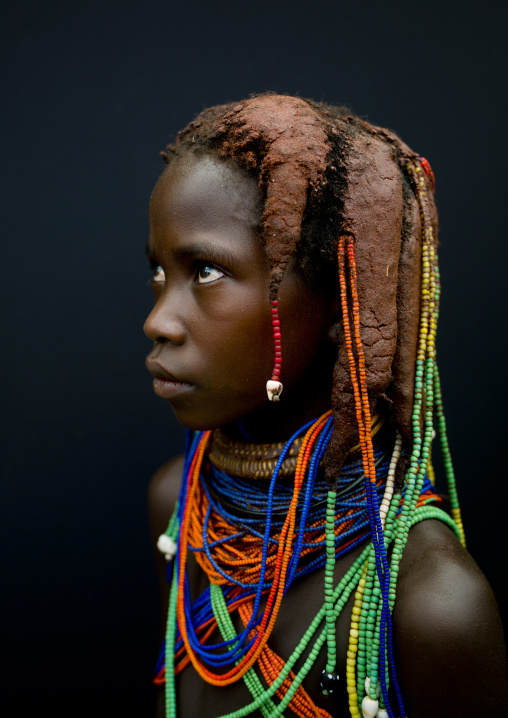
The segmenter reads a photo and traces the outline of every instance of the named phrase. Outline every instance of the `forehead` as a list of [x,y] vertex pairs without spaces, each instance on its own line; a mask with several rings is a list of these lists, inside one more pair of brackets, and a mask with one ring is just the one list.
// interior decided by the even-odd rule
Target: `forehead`
[[233,224],[256,228],[260,225],[261,200],[256,181],[246,173],[236,167],[228,165],[210,156],[197,156],[188,154],[174,160],[163,173],[155,187],[150,200],[150,219],[151,229],[155,231],[168,222],[181,226],[200,228],[222,227]]

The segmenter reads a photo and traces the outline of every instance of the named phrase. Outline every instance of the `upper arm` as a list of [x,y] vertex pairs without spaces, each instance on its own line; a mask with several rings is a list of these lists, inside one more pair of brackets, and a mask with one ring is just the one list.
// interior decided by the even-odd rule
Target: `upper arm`
[[150,482],[148,492],[148,504],[152,542],[154,550],[156,566],[161,593],[162,605],[162,622],[164,626],[169,594],[169,588],[166,581],[166,574],[167,564],[164,557],[157,548],[157,541],[160,535],[165,532],[177,501],[181,484],[183,469],[183,456],[178,456],[160,467],[153,476]]
[[431,716],[435,718],[453,715],[469,718],[490,714],[503,715],[508,709],[508,695],[506,655],[502,628],[497,605],[488,582],[474,561],[445,526],[440,524],[436,526],[421,525],[413,542],[417,547],[410,550],[405,566],[401,565],[401,572],[393,618],[397,669],[407,713],[412,718]]

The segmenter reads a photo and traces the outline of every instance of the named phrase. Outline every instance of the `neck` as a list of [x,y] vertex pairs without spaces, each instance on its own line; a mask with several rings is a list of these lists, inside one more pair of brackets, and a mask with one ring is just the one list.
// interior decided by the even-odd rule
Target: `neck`
[[224,434],[230,438],[239,441],[248,441],[256,443],[266,443],[285,442],[302,426],[308,422],[316,419],[330,409],[330,403],[328,398],[318,401],[307,407],[295,406],[295,402],[289,400],[284,403],[283,398],[280,402],[271,404],[242,418],[237,421],[221,428]]

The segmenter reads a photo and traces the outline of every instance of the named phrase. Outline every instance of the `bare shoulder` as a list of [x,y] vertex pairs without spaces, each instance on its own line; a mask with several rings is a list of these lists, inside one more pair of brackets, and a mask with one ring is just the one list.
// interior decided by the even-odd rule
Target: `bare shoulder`
[[178,498],[181,484],[183,469],[184,458],[182,455],[174,458],[164,464],[155,472],[150,481],[148,492],[148,502],[151,530],[152,528],[152,535],[155,539],[166,530],[168,522],[170,518]]
[[508,693],[506,655],[502,628],[497,605],[487,580],[473,559],[447,527],[439,521],[428,520],[416,525],[411,531],[401,564],[393,617],[398,670],[402,689],[407,698],[406,712],[413,718],[431,715],[435,718],[451,714],[467,718],[490,713],[503,714],[508,710]]

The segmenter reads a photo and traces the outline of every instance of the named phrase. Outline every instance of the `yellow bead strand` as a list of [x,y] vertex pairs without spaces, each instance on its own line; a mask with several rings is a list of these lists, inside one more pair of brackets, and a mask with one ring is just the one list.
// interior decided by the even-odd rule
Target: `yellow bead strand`
[[352,613],[350,632],[346,663],[346,682],[348,695],[350,715],[354,718],[362,717],[358,705],[358,696],[356,686],[356,678],[355,674],[356,664],[356,656],[358,648],[359,626],[359,620],[363,598],[363,594],[366,582],[365,578],[367,573],[367,565],[366,565],[356,591]]

